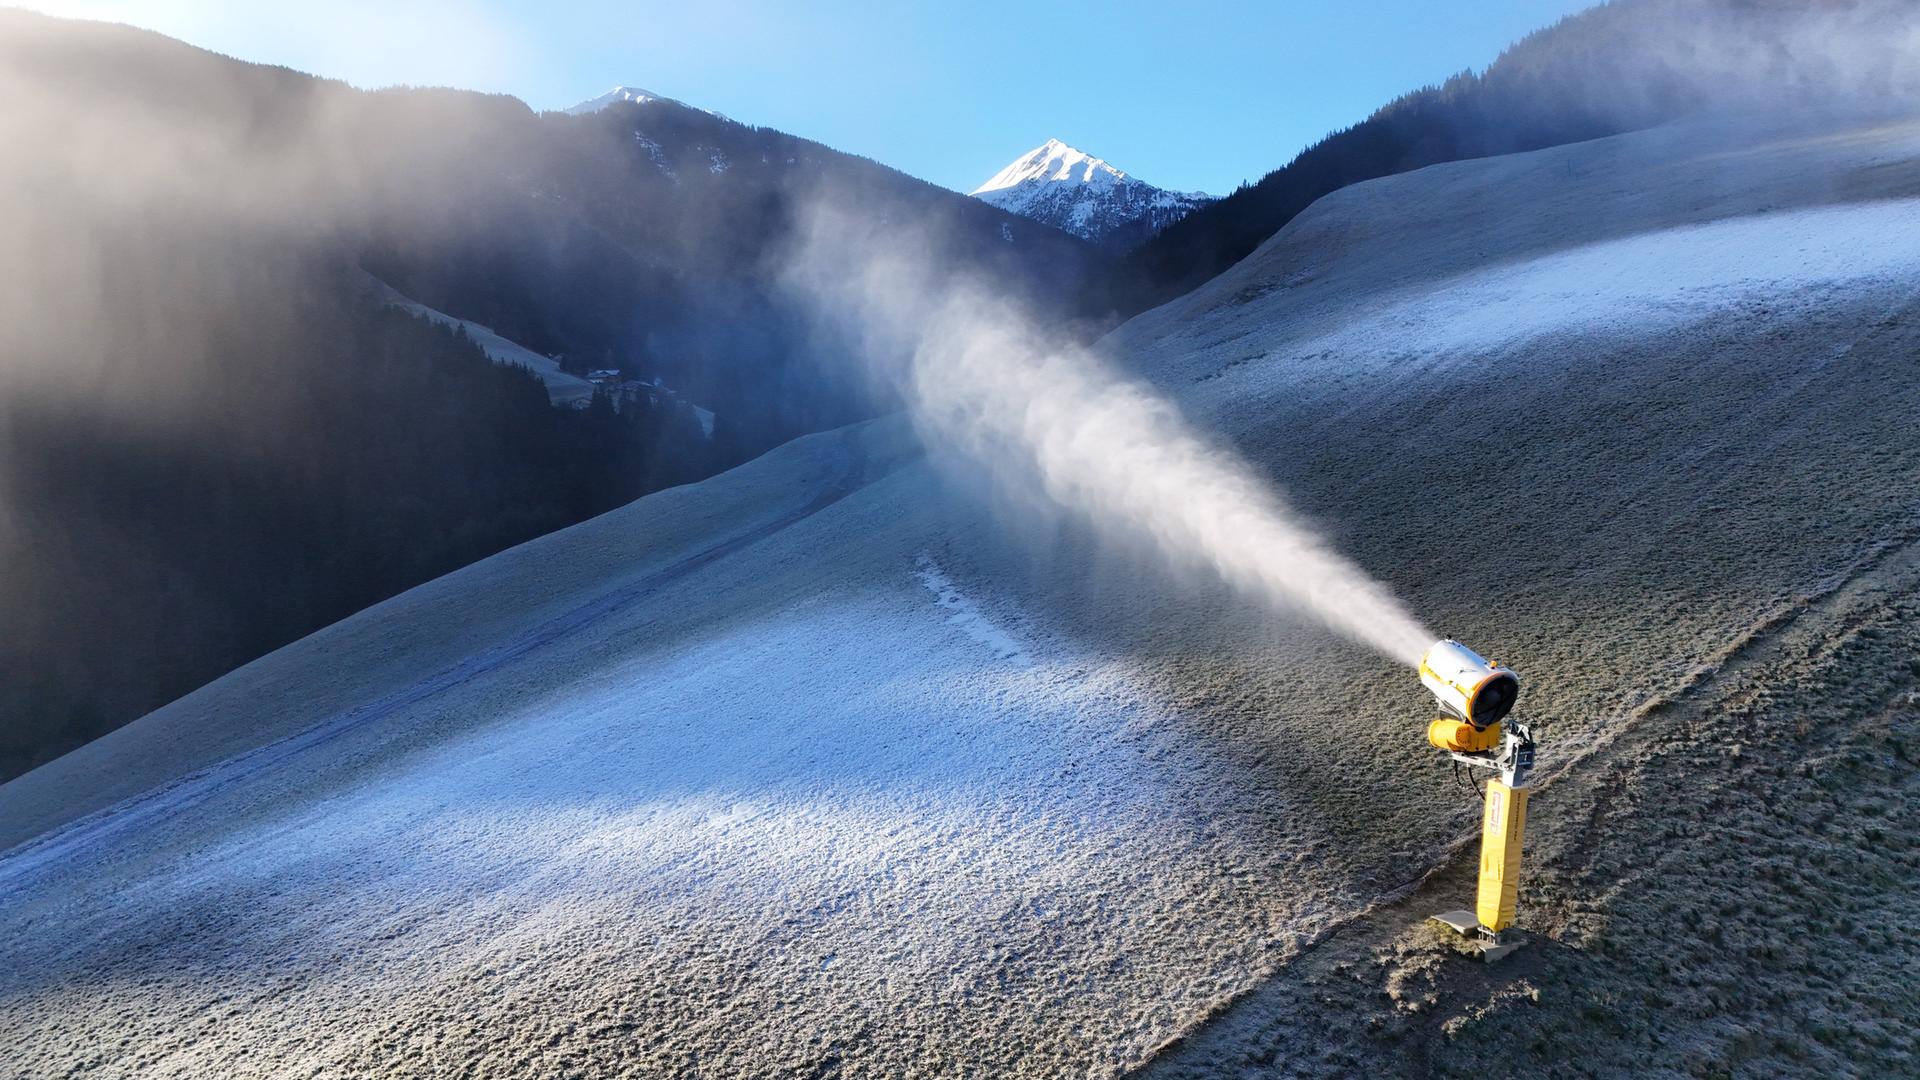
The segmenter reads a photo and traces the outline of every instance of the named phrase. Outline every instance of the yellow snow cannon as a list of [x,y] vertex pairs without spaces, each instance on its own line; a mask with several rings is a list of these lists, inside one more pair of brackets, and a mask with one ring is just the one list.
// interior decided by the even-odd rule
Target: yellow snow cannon
[[1512,671],[1487,660],[1452,638],[1430,647],[1419,668],[1421,682],[1432,692],[1447,715],[1429,723],[1429,744],[1448,753],[1456,769],[1485,772],[1481,853],[1475,909],[1444,912],[1432,917],[1469,938],[1489,962],[1510,953],[1518,944],[1502,941],[1501,935],[1515,920],[1519,873],[1529,795],[1528,779],[1534,763],[1534,745],[1529,727],[1517,717],[1508,719],[1518,698],[1519,680]]
[[[1456,640],[1445,639],[1430,647],[1418,667],[1421,681],[1437,699],[1443,711],[1477,729],[1485,729],[1500,722],[1514,706],[1519,692],[1519,680],[1513,672],[1484,658]],[[1453,749],[1435,742],[1441,749]]]

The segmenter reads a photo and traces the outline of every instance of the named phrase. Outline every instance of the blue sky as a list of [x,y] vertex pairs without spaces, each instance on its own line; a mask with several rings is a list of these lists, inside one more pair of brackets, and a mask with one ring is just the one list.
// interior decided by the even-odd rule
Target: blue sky
[[537,108],[561,108],[623,83],[868,156],[956,190],[969,190],[1023,151],[1055,136],[1162,187],[1223,193],[1280,165],[1317,137],[1355,121],[1399,93],[1491,61],[1511,40],[1588,5],[1588,0],[1352,0],[1346,2],[1028,3],[992,0],[940,4],[655,0],[332,0],[326,3],[263,4],[253,0],[25,0],[23,5],[60,14],[134,23],[228,54],[341,78],[358,85],[441,84],[514,94]]

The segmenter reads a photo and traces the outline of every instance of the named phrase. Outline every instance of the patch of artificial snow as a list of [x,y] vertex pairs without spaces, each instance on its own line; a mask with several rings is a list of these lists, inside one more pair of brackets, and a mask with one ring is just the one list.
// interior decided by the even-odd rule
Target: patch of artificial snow
[[1735,305],[1758,305],[1756,316],[1778,316],[1785,308],[1815,308],[1832,302],[1833,293],[1870,280],[1911,280],[1920,270],[1920,200],[1908,199],[1754,215],[1630,236],[1475,272],[1374,305],[1346,324],[1289,349],[1300,356],[1324,356],[1344,366],[1354,362],[1430,362],[1511,347],[1548,336],[1604,335],[1613,341],[1656,336]]
[[[1308,933],[1326,914],[1289,905],[1246,936],[1213,932],[1235,895],[1215,864],[1256,865],[1272,835],[1243,827],[1212,784],[1144,753],[1163,716],[1132,689],[1125,668],[1086,654],[1036,656],[927,558],[911,583],[889,559],[869,582],[847,575],[847,552],[900,525],[899,502],[930,490],[925,475],[853,496],[780,532],[600,612],[500,668],[476,667],[430,707],[469,726],[394,754],[370,751],[365,727],[303,750],[296,763],[214,791],[215,800],[162,815],[47,868],[0,862],[0,939],[20,945],[0,969],[0,1027],[29,1035],[36,1066],[98,1052],[91,1033],[169,1049],[178,1075],[278,1075],[285,1053],[328,1075],[438,1071],[448,1060],[417,1024],[457,1032],[459,1059],[478,1074],[556,1075],[606,1049],[605,1016],[650,1072],[672,1073],[696,1057],[719,1075],[795,1075],[819,1052],[803,1036],[847,1021],[875,1031],[847,1049],[894,1075],[969,1054],[1010,1061],[1007,1045],[1058,1063],[1103,1058],[1134,1065],[1220,995],[1217,977]],[[659,633],[660,621],[825,565],[818,582],[773,616],[713,619],[698,636]],[[1100,981],[1101,994],[1059,994],[1060,970]],[[168,1043],[205,1013],[222,1017],[216,1030]],[[55,910],[72,934],[25,933]],[[158,860],[131,879],[121,873],[130,850]],[[120,982],[81,977],[109,954]],[[603,521],[561,536],[573,544],[605,530]],[[628,520],[658,521],[658,497]]]
[[929,555],[923,553],[916,561],[915,577],[935,596],[937,605],[950,612],[946,621],[964,632],[969,637],[988,648],[995,656],[1024,666],[1032,663],[1032,658],[1025,646],[986,615],[973,600],[960,590]]

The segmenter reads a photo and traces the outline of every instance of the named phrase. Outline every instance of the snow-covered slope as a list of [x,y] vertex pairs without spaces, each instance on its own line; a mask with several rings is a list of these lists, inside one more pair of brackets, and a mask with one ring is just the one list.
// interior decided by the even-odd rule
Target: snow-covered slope
[[1124,251],[1212,199],[1203,193],[1180,193],[1157,188],[1057,140],[1052,139],[1017,159],[969,194],[1014,214],[1040,221],[1087,240]]
[[[1069,524],[1035,537],[977,503],[969,480],[891,419],[798,440],[720,478],[671,490],[434,581],[277,652],[0,790],[0,1027],[22,1076],[99,1070],[160,1076],[515,1075],[1107,1075],[1141,1063],[1256,987],[1284,985],[1311,944],[1446,865],[1477,819],[1421,737],[1431,707],[1409,673],[1311,630],[1253,618],[1209,586],[1146,574]],[[1121,327],[1102,347],[1243,451],[1433,624],[1500,655],[1529,677],[1524,706],[1547,734],[1527,858],[1544,873],[1579,864],[1610,819],[1579,817],[1553,786],[1764,630],[1917,536],[1920,277],[1920,125],[1757,131],[1697,125],[1425,170],[1335,193],[1213,284]],[[1897,986],[1911,946],[1855,951],[1809,1021],[1797,995],[1753,1023],[1617,1044],[1632,1067],[1680,1074],[1705,1046],[1757,1053],[1751,1029],[1810,1047],[1877,1006],[1839,985]],[[1334,1012],[1275,1030],[1310,1054],[1353,1024],[1345,1074],[1423,1071],[1390,1053],[1402,1014],[1380,994],[1380,1026]],[[1582,941],[1639,861],[1523,897],[1530,931]],[[1574,1010],[1591,1039],[1607,1038],[1589,998],[1525,1000],[1524,984],[1473,1014],[1525,1032],[1512,1010]],[[1598,952],[1546,942],[1510,971],[1595,970]],[[1690,922],[1673,913],[1631,933],[1680,933]],[[1692,794],[1745,805],[1765,787]],[[1722,774],[1718,759],[1686,766],[1698,785]],[[1822,920],[1795,918],[1796,951]]]

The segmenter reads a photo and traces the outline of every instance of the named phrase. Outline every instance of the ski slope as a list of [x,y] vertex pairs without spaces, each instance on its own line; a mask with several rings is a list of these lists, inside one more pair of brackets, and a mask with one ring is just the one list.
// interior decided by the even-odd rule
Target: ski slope
[[[799,440],[711,481],[667,491],[424,585],[279,651],[0,789],[0,1073],[180,1076],[817,1074],[1106,1075],[1140,1065],[1240,995],[1289,978],[1290,962],[1330,929],[1415,886],[1476,824],[1421,738],[1430,707],[1408,673],[1309,627],[1273,624],[1206,582],[1170,580],[1076,522],[1031,523],[984,504],[962,463],[929,457],[894,417]],[[1901,243],[1920,210],[1920,126],[1690,126],[1396,176],[1330,195],[1222,278],[1117,330],[1102,348],[1245,452],[1338,542],[1436,625],[1519,668],[1551,776],[1719,655],[1728,642],[1915,522],[1920,510],[1920,389],[1910,377],[1920,246]]]
[[546,388],[550,401],[557,405],[580,405],[591,398],[595,388],[591,382],[562,370],[557,360],[507,339],[482,324],[452,316],[408,298],[390,286],[369,274],[368,283],[382,301],[443,326],[460,328],[494,363],[525,366],[538,378]]

